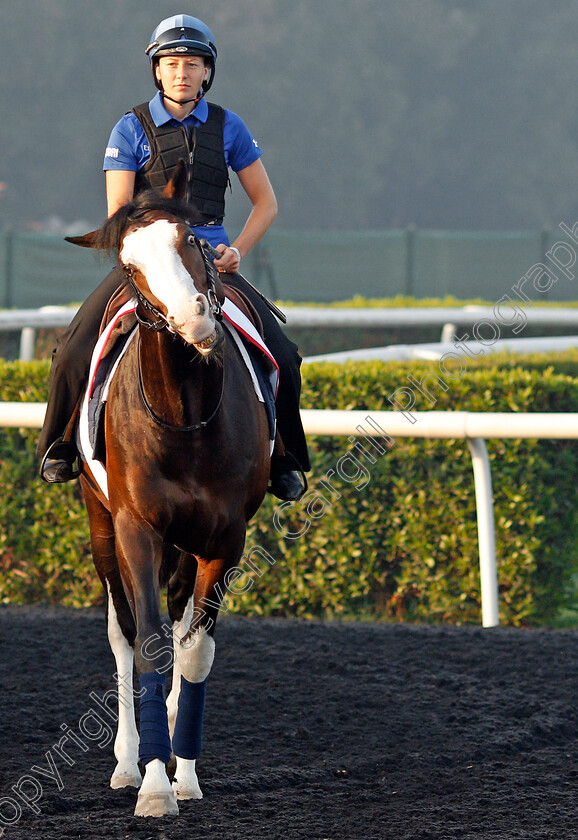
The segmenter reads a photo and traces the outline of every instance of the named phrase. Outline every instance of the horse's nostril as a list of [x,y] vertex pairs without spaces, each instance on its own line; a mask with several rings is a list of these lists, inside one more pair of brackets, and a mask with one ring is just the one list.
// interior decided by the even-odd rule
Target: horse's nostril
[[205,309],[204,304],[202,300],[197,299],[194,309],[194,314],[200,316],[204,316],[205,312]]

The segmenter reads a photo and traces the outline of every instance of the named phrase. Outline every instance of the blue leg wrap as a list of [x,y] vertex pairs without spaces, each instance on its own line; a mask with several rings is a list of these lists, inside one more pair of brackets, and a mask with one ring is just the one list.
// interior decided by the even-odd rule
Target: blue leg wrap
[[159,759],[167,765],[171,758],[171,748],[168,727],[167,709],[164,694],[165,675],[155,672],[140,674],[140,686],[145,689],[140,699],[140,726],[139,759],[145,765],[153,759]]
[[174,755],[187,759],[197,759],[201,751],[203,718],[206,689],[206,681],[194,683],[181,676],[181,687],[179,697],[177,718],[172,742]]

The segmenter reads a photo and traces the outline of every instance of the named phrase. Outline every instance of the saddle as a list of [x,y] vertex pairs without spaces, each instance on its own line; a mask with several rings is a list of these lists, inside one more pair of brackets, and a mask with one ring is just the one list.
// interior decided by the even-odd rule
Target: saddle
[[224,280],[223,285],[225,293],[225,298],[229,300],[239,308],[254,325],[261,338],[265,337],[261,319],[255,307],[248,297],[240,290],[228,284]]
[[[124,306],[132,299],[133,294],[129,283],[120,285],[110,298],[102,318],[99,330],[100,337],[108,325],[116,316],[122,307]],[[102,353],[101,358],[105,358],[120,336],[128,333],[133,329],[136,324],[136,314],[119,319],[118,323],[114,327],[108,341]]]

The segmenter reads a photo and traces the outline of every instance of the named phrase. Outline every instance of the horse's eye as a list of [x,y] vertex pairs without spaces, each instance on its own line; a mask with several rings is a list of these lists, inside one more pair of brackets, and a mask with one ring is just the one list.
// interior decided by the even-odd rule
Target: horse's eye
[[195,244],[196,240],[194,234],[190,234],[187,238],[187,242],[189,246],[193,247]]

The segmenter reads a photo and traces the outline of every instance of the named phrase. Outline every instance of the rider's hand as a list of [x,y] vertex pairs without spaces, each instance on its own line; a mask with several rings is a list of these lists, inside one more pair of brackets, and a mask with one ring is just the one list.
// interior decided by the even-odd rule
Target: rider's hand
[[214,261],[215,266],[220,273],[235,273],[239,270],[240,258],[237,249],[223,244],[219,244],[216,249],[222,256]]

